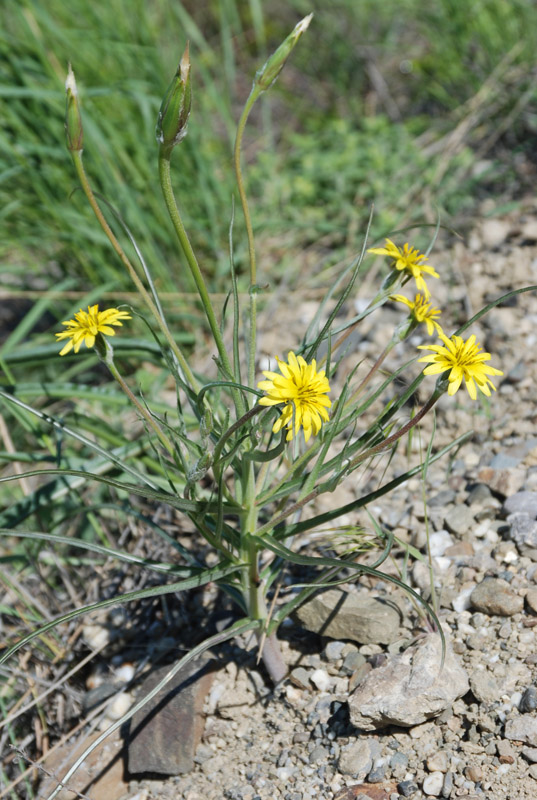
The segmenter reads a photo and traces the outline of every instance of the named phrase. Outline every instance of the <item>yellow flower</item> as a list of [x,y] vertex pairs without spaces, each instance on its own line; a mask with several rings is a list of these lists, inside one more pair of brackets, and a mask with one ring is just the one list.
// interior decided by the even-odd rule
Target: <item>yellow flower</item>
[[433,335],[436,329],[437,333],[443,332],[441,327],[435,318],[441,315],[441,311],[437,308],[431,307],[431,303],[428,302],[428,298],[418,293],[413,302],[402,295],[397,294],[390,297],[390,299],[403,303],[409,308],[412,317],[417,323],[426,323],[428,335]]
[[402,248],[397,247],[390,239],[386,238],[385,242],[387,246],[379,248],[372,248],[367,251],[370,253],[392,257],[393,261],[392,266],[399,271],[405,270],[412,275],[416,282],[417,289],[423,293],[427,299],[431,296],[423,277],[422,272],[438,279],[439,275],[434,268],[423,263],[429,259],[418,250],[405,243]]
[[58,340],[67,339],[69,340],[60,352],[60,356],[67,354],[74,347],[75,354],[79,352],[80,347],[83,341],[88,348],[94,347],[96,337],[99,333],[109,336],[114,336],[115,332],[111,325],[122,326],[121,320],[132,318],[127,312],[114,308],[99,311],[98,304],[88,307],[87,313],[80,308],[74,319],[62,322],[68,329],[55,334]]
[[315,359],[310,364],[290,350],[287,363],[276,357],[281,374],[264,370],[263,375],[269,380],[258,382],[258,388],[268,393],[258,402],[266,407],[285,403],[280,417],[274,424],[272,431],[277,434],[285,425],[288,430],[286,441],[292,440],[302,427],[304,431],[304,438],[307,443],[312,434],[317,435],[321,429],[322,421],[328,421],[329,417],[327,409],[331,407],[331,401],[325,396],[331,390],[324,370],[317,371]]
[[493,375],[503,375],[503,372],[483,363],[491,358],[490,354],[482,351],[480,343],[476,343],[476,338],[473,334],[466,342],[460,337],[454,334],[450,339],[443,333],[439,333],[440,338],[445,346],[435,345],[422,345],[417,349],[429,349],[435,353],[419,359],[420,362],[430,362],[430,366],[424,368],[424,374],[428,375],[437,374],[450,370],[448,394],[452,396],[456,393],[464,379],[466,387],[471,398],[475,401],[477,394],[475,384],[484,395],[491,396],[490,386],[495,392],[495,388],[488,376]]

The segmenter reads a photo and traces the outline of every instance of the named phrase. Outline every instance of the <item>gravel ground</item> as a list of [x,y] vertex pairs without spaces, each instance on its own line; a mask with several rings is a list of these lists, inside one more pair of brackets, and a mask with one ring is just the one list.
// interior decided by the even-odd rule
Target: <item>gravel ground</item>
[[[394,602],[402,614],[398,636],[391,644],[359,643],[319,636],[290,621],[280,631],[285,658],[294,676],[275,691],[269,685],[246,641],[241,655],[218,671],[205,702],[205,727],[192,773],[160,781],[131,781],[122,798],[132,800],[277,800],[397,800],[404,797],[481,798],[488,800],[533,800],[537,795],[537,521],[537,447],[535,385],[537,370],[537,294],[528,293],[493,311],[472,328],[505,376],[496,380],[498,390],[489,403],[472,403],[463,389],[453,398],[443,397],[437,407],[435,447],[441,447],[471,428],[476,433],[457,453],[430,466],[427,478],[425,511],[421,480],[414,478],[368,510],[402,541],[424,549],[428,516],[441,622],[456,654],[468,674],[470,690],[435,718],[412,727],[390,726],[366,733],[350,724],[347,701],[356,686],[423,631],[423,621],[400,588],[370,578],[342,587],[350,592],[363,591]],[[435,293],[445,310],[444,327],[449,330],[494,298],[509,290],[537,282],[537,209],[529,205],[509,218],[487,221],[471,232],[467,241],[438,247],[430,261],[441,274],[443,288]],[[292,334],[310,308],[306,301],[298,314],[277,297],[264,316],[270,325],[263,343],[267,353],[283,352],[277,333],[284,328],[293,347]],[[357,347],[361,357],[374,357],[402,311],[389,307],[363,327]],[[318,501],[311,514],[353,499],[374,488],[387,463],[380,461],[375,474],[367,471]],[[433,423],[430,414],[412,441],[410,457],[402,448],[391,462],[385,477],[405,471],[426,447]],[[408,583],[426,597],[430,592],[427,565],[418,561],[411,570]],[[312,535],[294,543],[305,552],[314,549],[322,539]],[[343,523],[371,525],[366,515],[352,514]],[[409,354],[403,347],[388,363],[392,367]],[[419,401],[423,402],[433,384],[421,385]],[[237,657],[236,645],[222,652]],[[282,601],[292,588],[283,586]],[[420,335],[411,344],[428,340]]]

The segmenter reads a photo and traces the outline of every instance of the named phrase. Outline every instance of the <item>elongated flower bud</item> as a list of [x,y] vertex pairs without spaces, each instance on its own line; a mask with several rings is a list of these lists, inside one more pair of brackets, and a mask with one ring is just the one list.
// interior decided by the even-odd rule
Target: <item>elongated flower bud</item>
[[65,85],[67,98],[66,107],[65,125],[67,142],[67,146],[70,151],[82,151],[83,147],[83,130],[78,93],[75,77],[70,64],[69,67]]
[[254,85],[261,91],[267,90],[277,78],[284,66],[287,59],[301,36],[307,29],[313,16],[312,12],[297,24],[291,33],[277,49],[260,70],[256,74],[254,81]]
[[161,148],[169,155],[175,145],[183,139],[187,132],[187,123],[191,108],[191,88],[189,47],[188,42],[185,50],[173,79],[170,84],[162,102],[159,112],[156,129],[156,136]]

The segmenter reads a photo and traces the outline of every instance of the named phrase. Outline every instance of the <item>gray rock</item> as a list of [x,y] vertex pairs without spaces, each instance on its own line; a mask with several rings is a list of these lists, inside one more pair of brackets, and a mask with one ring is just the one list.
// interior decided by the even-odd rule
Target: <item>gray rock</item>
[[513,456],[509,455],[505,453],[499,453],[492,458],[490,462],[490,467],[497,470],[507,469],[517,467],[522,459],[521,457]]
[[468,495],[466,502],[470,505],[487,506],[493,498],[493,496],[488,486],[482,483],[478,483],[473,486]]
[[531,716],[525,714],[506,721],[504,737],[512,741],[521,741],[533,747],[537,747],[537,717]]
[[528,555],[530,558],[537,550],[537,521],[525,513],[518,512],[510,514],[507,518],[507,521],[510,527],[509,532],[509,538],[516,543],[519,552],[523,555]]
[[518,595],[509,588],[509,584],[503,580],[492,578],[485,578],[472,592],[470,598],[471,606],[477,610],[490,615],[505,616],[509,616],[521,612],[524,604],[523,598]]
[[535,686],[529,686],[524,692],[520,701],[519,705],[519,709],[521,713],[527,713],[532,711],[537,708],[537,691]]
[[296,616],[305,629],[336,639],[345,639],[359,642],[361,644],[388,644],[397,638],[400,620],[400,612],[391,604],[364,594],[350,593],[337,589],[332,589],[316,596],[297,610]]
[[475,697],[479,702],[491,704],[499,700],[501,692],[495,679],[491,673],[486,670],[481,670],[477,669],[470,675],[470,687]]
[[319,763],[326,760],[329,756],[329,751],[325,747],[321,745],[316,745],[313,749],[309,755],[309,763]]
[[446,513],[444,520],[447,530],[455,535],[460,537],[467,533],[474,523],[474,515],[470,507],[464,504],[461,504],[454,507]]
[[[195,752],[202,736],[204,723],[202,712],[205,698],[213,679],[212,662],[209,658],[201,658],[189,663],[172,678],[155,697],[136,713],[131,721],[128,748],[128,767],[131,774],[149,772],[167,775],[177,775],[193,770]],[[140,691],[140,697],[148,693],[170,672],[171,666],[163,666],[151,672],[142,685]]]
[[449,770],[445,775],[442,790],[442,798],[450,798],[453,787],[453,773]]
[[418,725],[439,714],[468,691],[469,686],[466,672],[460,665],[453,651],[450,642],[446,641],[445,662],[441,670],[441,656],[442,650],[440,636],[431,634],[415,643],[400,654],[391,657],[381,666],[366,675],[349,699],[350,718],[353,725],[364,730],[373,730],[392,724],[407,727]]
[[418,791],[418,785],[411,780],[406,780],[401,782],[397,785],[397,789],[403,797],[409,797]]
[[310,680],[312,672],[302,667],[297,667],[292,670],[289,676],[290,680],[298,687],[304,689],[311,689],[311,684]]
[[522,748],[521,753],[524,758],[531,763],[537,763],[537,747],[531,747],[529,748]]
[[325,647],[324,652],[326,659],[330,662],[336,662],[342,657],[342,653],[345,646],[345,642],[339,641],[329,641]]
[[361,780],[369,773],[373,765],[373,756],[371,750],[369,741],[361,739],[357,739],[341,749],[338,764],[338,769],[340,773],[353,776]]

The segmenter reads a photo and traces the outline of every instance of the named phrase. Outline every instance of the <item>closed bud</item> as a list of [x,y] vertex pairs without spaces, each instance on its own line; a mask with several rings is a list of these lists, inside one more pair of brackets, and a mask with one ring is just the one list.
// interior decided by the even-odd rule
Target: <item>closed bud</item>
[[78,93],[75,77],[70,64],[69,67],[65,85],[67,98],[66,101],[66,108],[65,125],[67,142],[67,146],[70,151],[82,151],[83,147],[83,130]]
[[159,111],[156,129],[156,136],[160,146],[166,154],[171,153],[173,147],[183,139],[187,132],[187,123],[191,108],[191,88],[189,48],[188,42],[175,75],[164,97]]
[[267,90],[277,78],[283,68],[288,57],[301,36],[307,29],[313,16],[312,12],[297,24],[291,33],[277,49],[260,70],[256,74],[254,84],[261,91]]

